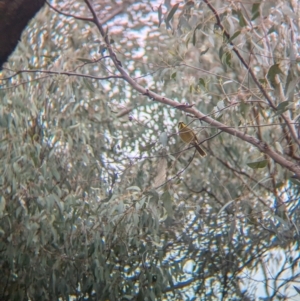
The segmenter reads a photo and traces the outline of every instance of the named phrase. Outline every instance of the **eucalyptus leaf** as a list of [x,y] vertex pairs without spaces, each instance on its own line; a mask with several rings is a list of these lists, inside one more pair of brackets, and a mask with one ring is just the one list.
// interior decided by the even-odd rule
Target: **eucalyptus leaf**
[[261,160],[259,161],[251,162],[247,163],[248,166],[253,169],[265,168],[267,166],[268,162],[268,160]]

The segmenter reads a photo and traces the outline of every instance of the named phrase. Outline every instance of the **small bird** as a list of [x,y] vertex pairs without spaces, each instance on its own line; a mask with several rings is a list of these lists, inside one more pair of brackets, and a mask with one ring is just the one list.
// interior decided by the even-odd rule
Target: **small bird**
[[196,135],[192,129],[187,126],[184,122],[180,122],[178,123],[179,135],[180,137],[185,143],[193,145],[202,157],[206,156],[206,154],[204,150],[199,146],[199,142]]

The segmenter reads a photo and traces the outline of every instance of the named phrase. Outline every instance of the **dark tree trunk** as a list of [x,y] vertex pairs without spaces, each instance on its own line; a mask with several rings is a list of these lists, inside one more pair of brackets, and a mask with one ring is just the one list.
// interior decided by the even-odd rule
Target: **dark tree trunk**
[[46,0],[0,0],[0,71],[2,66],[7,60],[9,56],[15,48],[21,36],[23,30],[32,17],[35,15],[44,4]]

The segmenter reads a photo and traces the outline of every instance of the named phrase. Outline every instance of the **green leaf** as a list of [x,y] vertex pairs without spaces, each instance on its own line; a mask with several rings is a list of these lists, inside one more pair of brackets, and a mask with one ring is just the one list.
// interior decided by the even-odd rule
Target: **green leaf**
[[289,105],[292,104],[293,106],[293,102],[287,101],[283,101],[285,102],[282,102],[278,105],[276,109],[277,109],[276,114],[275,113],[273,117],[280,115],[289,109]]
[[193,46],[197,45],[196,44],[196,31],[195,29],[193,33],[192,42]]
[[247,26],[247,22],[243,15],[241,10],[238,10],[237,12],[239,20],[239,24],[242,28],[243,27]]
[[2,196],[0,196],[0,217],[4,216],[3,215],[3,213],[5,209],[6,205],[6,201],[4,197]]
[[149,197],[149,201],[153,202],[157,204],[159,200],[159,195],[156,190],[150,190],[144,193],[144,194]]
[[59,198],[56,194],[52,194],[52,196],[55,201],[55,202],[57,205],[61,214],[62,215],[63,215],[64,209],[64,204]]
[[222,45],[219,49],[219,58],[222,62],[222,59],[224,52],[223,46]]
[[282,102],[278,105],[276,109],[281,111],[285,110],[288,105],[290,102],[288,101],[284,101]]
[[226,52],[225,60],[226,66],[227,64],[230,68],[231,66],[231,62],[232,56],[231,52],[227,51],[229,52]]
[[268,35],[274,32],[278,33],[278,32],[275,26],[274,25],[268,30],[267,35]]
[[252,21],[256,19],[260,14],[259,10],[260,4],[261,3],[254,3],[252,7],[252,15],[251,19]]
[[95,245],[96,244],[92,243],[89,248],[88,251],[88,257],[90,257],[95,251]]
[[131,186],[125,189],[128,190],[132,190],[137,191],[141,191],[141,189],[137,186]]
[[77,60],[85,63],[94,63],[94,61],[90,59],[82,58],[77,58]]
[[83,78],[83,81],[85,85],[88,89],[89,90],[94,93],[95,91],[95,89],[92,83],[91,84],[91,80],[86,78]]
[[240,105],[240,111],[242,116],[246,119],[247,117],[248,112],[250,108],[250,106],[246,103],[242,101]]
[[300,180],[296,178],[290,178],[289,180],[294,184],[300,186]]
[[231,52],[227,51],[225,53],[222,48],[221,54],[222,53],[221,61],[226,72],[227,68],[227,66],[231,67],[231,62],[232,56]]
[[59,182],[60,180],[60,176],[62,175],[58,172],[57,167],[55,164],[51,164],[50,167],[51,172],[56,181]]
[[205,88],[206,88],[206,84],[203,78],[199,78],[198,83],[199,85]]
[[236,37],[240,35],[241,31],[239,30],[237,31],[229,38],[228,43],[231,43]]
[[161,199],[169,217],[173,217],[174,214],[173,209],[173,203],[172,198],[169,192],[170,191],[165,191],[161,197]]
[[258,161],[247,163],[248,166],[253,169],[265,168],[267,166],[268,160],[260,160],[262,161]]

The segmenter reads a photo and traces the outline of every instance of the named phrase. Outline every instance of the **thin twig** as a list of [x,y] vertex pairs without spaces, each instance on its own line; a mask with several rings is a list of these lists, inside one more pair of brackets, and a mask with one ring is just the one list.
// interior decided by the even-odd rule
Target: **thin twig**
[[93,21],[93,19],[84,17],[82,17],[71,14],[64,13],[64,12],[59,10],[53,6],[47,1],[46,0],[46,4],[52,9],[58,13],[67,17],[71,17],[75,19],[89,22]]

